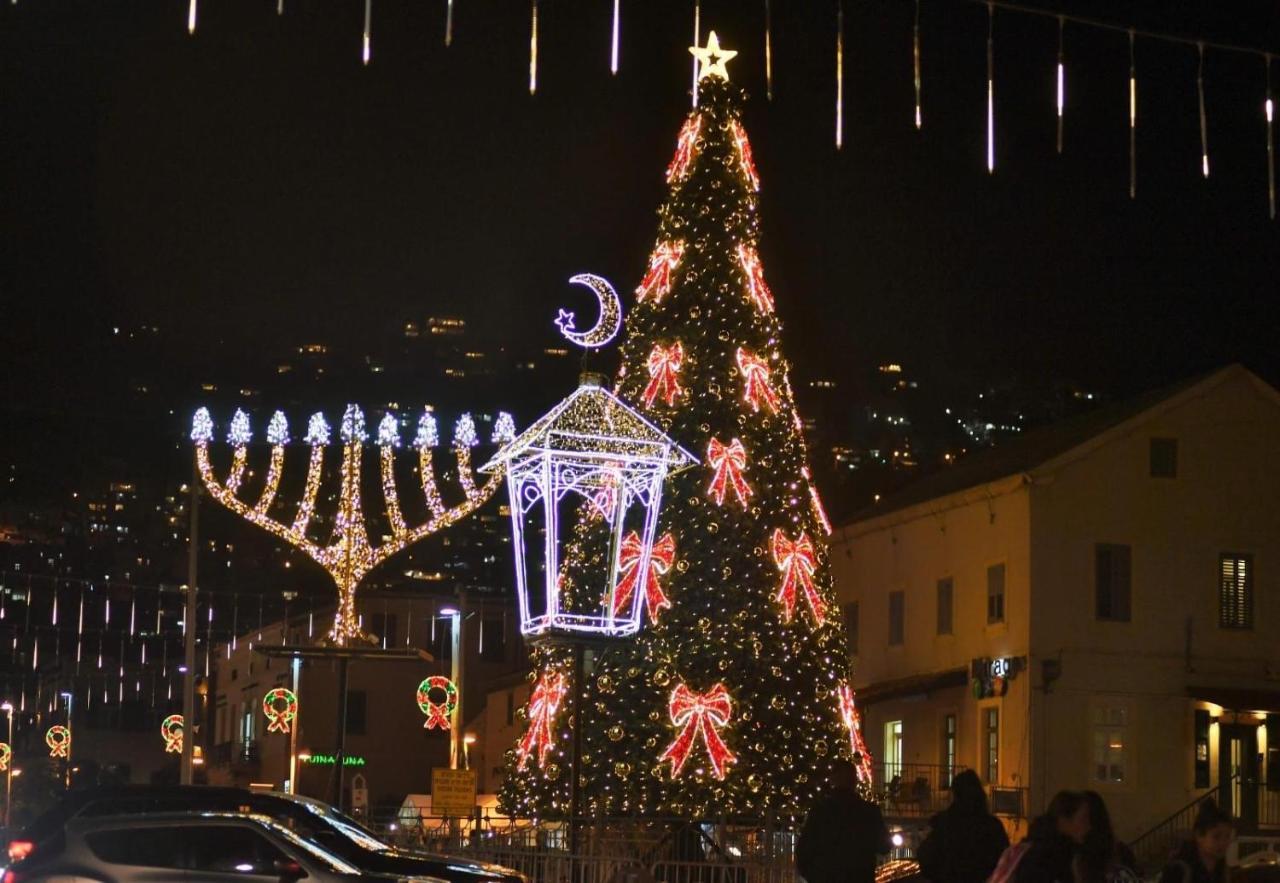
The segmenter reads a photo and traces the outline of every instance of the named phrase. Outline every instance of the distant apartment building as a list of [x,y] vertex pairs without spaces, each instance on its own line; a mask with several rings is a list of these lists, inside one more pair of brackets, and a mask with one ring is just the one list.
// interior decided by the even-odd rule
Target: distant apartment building
[[[388,591],[356,599],[365,629],[379,639],[375,649],[402,650],[397,659],[355,659],[350,662],[346,717],[346,760],[342,785],[344,806],[350,806],[351,782],[356,773],[363,776],[371,806],[398,805],[408,793],[430,793],[431,768],[450,765],[449,730],[425,727],[428,719],[416,702],[417,686],[430,675],[452,675],[452,621],[441,613],[451,602],[440,598],[409,597]],[[331,616],[303,614],[240,633],[234,645],[215,648],[212,688],[200,717],[205,721],[199,740],[205,746],[207,777],[210,784],[263,784],[281,788],[289,776],[290,736],[273,728],[263,709],[263,697],[275,687],[294,688],[291,660],[261,652],[263,646],[318,644],[330,626]],[[338,747],[338,663],[330,660],[304,659],[299,666],[296,722],[297,786],[299,793],[328,800],[334,798]],[[491,685],[525,665],[525,655],[512,612],[492,600],[465,604],[460,641],[464,658],[462,683],[458,685],[461,721],[480,716]],[[460,766],[470,761],[469,754],[459,759]]]
[[880,786],[910,799],[938,793],[958,768],[973,768],[991,788],[994,801],[1022,829],[1059,789],[1095,788],[1109,802],[1120,836],[1134,838],[1219,784],[1227,807],[1246,829],[1280,824],[1280,563],[1280,393],[1246,370],[1235,365],[1203,378],[1012,439],[921,480],[839,528],[832,539],[832,564],[852,643],[855,682]]

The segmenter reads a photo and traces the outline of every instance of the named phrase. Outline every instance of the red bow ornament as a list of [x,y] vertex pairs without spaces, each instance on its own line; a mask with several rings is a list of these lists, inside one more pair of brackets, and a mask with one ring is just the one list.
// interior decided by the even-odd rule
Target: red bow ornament
[[532,753],[536,748],[539,767],[544,766],[546,756],[554,740],[553,723],[567,690],[563,676],[558,673],[546,673],[537,682],[528,707],[529,727],[517,745],[518,769],[523,770]]
[[774,309],[774,300],[770,289],[765,281],[761,262],[755,249],[744,244],[739,244],[738,249],[739,262],[747,276],[750,295],[758,310],[764,313],[772,313]]
[[771,384],[768,365],[766,360],[752,354],[743,348],[738,348],[736,355],[736,360],[744,381],[744,400],[758,413],[762,404],[777,413],[779,402],[777,394]]
[[679,134],[676,153],[666,172],[666,182],[670,183],[683,178],[688,172],[695,155],[698,135],[700,131],[701,115],[695,114],[686,120]]
[[753,191],[758,191],[760,187],[759,176],[753,158],[752,150],[745,131],[738,121],[734,120],[732,124],[732,132],[735,145],[737,149],[740,165],[749,185]]
[[825,612],[823,603],[813,582],[813,575],[816,568],[814,546],[803,530],[794,542],[787,538],[781,529],[775,529],[771,541],[772,554],[776,565],[783,576],[782,583],[775,600],[783,604],[783,621],[790,622],[796,602],[797,587],[803,592],[818,625],[823,625]]
[[638,302],[643,300],[652,293],[656,304],[670,292],[672,284],[672,273],[682,258],[684,247],[683,241],[659,243],[651,256],[649,268],[636,292]]
[[[675,543],[672,534],[668,532],[654,544],[651,550],[645,583],[645,600],[650,621],[656,621],[660,610],[672,606],[662,590],[659,577],[669,572],[675,560]],[[642,544],[636,531],[632,531],[624,538],[620,552],[619,566],[623,576],[616,588],[614,596],[613,614],[616,618],[627,606],[633,596],[640,573],[639,562],[642,551]]]
[[700,738],[705,745],[716,778],[723,779],[726,765],[737,760],[719,734],[719,730],[727,724],[732,715],[732,703],[727,689],[719,682],[705,694],[697,694],[681,683],[672,691],[669,701],[669,714],[673,724],[683,729],[660,758],[660,762],[671,761],[673,779],[679,775],[694,746]]
[[741,441],[735,438],[727,447],[716,438],[712,438],[708,445],[708,463],[715,470],[709,490],[717,505],[722,505],[728,488],[731,485],[739,502],[745,507],[752,491],[742,474],[746,464],[746,451]]
[[647,368],[651,378],[642,395],[646,407],[651,407],[655,399],[661,397],[667,406],[671,406],[682,391],[677,376],[681,369],[684,357],[682,344],[678,341],[666,348],[655,344],[648,358]]
[[851,750],[857,758],[857,770],[860,780],[869,784],[872,780],[872,758],[861,732],[861,716],[856,708],[855,693],[849,685],[842,685],[838,692],[841,718],[850,735]]

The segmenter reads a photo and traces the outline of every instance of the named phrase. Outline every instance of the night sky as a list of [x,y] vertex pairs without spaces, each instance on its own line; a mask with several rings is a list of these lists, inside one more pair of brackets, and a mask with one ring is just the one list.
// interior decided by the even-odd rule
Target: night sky
[[[373,64],[359,65],[363,4],[354,0],[288,0],[281,19],[272,0],[202,0],[197,35],[186,36],[186,0],[25,0],[0,7],[0,172],[3,176],[3,312],[0,323],[6,411],[72,406],[113,325],[158,324],[200,366],[233,366],[248,354],[317,339],[338,347],[362,348],[408,318],[456,310],[504,335],[553,346],[556,306],[585,307],[589,296],[565,279],[587,269],[632,290],[643,272],[690,81],[691,1],[623,0],[622,72],[608,75],[609,0],[542,0],[538,95],[527,95],[529,5],[518,0],[457,0],[455,45],[442,46],[444,0],[374,0]],[[910,54],[911,2],[846,0],[846,148],[833,149],[834,2],[774,0],[775,100],[763,96],[763,1],[703,0],[703,22],[740,54],[729,70],[752,94],[745,116],[763,181],[763,260],[787,329],[786,347],[801,376],[848,375],[890,358],[938,384],[960,377],[1066,378],[1126,395],[1235,360],[1280,381],[1274,302],[1280,270],[1280,223],[1267,220],[1261,60],[1209,51],[1206,77],[1213,177],[1200,179],[1193,48],[1140,41],[1139,199],[1127,199],[1127,54],[1125,36],[1068,26],[1066,155],[1054,156],[1053,72],[1057,25],[1050,19],[996,13],[997,173],[984,171],[985,7],[958,0],[922,0],[924,132],[913,130]],[[1147,28],[1280,51],[1280,20],[1273,2],[1165,4],[1096,1],[1054,7]]]

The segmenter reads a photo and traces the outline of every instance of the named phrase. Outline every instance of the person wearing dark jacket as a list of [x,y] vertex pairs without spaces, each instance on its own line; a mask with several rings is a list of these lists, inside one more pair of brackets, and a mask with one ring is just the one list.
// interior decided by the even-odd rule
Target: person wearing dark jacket
[[921,845],[917,856],[922,875],[932,883],[984,883],[992,874],[1002,853],[1009,845],[1008,837],[1001,822],[989,812],[987,800],[981,781],[975,772],[967,770],[956,775],[951,784],[952,802],[946,811],[934,815],[930,822],[930,832]]
[[861,797],[857,792],[855,766],[848,761],[838,759],[833,766],[830,792],[811,808],[800,835],[796,850],[797,868],[807,883],[874,883],[877,855],[887,854],[890,850],[889,834],[879,808]]
[[1158,883],[1223,883],[1228,879],[1225,858],[1234,833],[1232,818],[1211,799],[1206,799],[1200,805],[1194,825],[1191,838],[1184,844],[1175,857],[1164,869]]
[[1061,791],[1053,798],[1046,813],[1035,820],[1030,827],[1026,841],[1029,845],[1018,864],[1013,878],[1016,883],[1073,883],[1076,877],[1075,866],[1076,856],[1090,829],[1088,804],[1083,794],[1070,791]]
[[1088,806],[1089,820],[1089,830],[1079,851],[1077,862],[1077,878],[1080,883],[1138,883],[1137,862],[1132,850],[1115,836],[1109,812],[1101,795],[1094,791],[1084,791],[1083,795]]

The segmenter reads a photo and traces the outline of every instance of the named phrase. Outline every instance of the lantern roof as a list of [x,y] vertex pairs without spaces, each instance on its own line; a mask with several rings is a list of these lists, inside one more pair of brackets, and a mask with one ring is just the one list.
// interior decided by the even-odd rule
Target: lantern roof
[[660,429],[604,387],[598,375],[584,375],[580,387],[503,448],[478,471],[488,474],[515,460],[546,452],[557,452],[571,456],[625,458],[650,462],[664,462],[671,473],[697,464],[697,459]]

